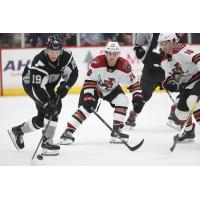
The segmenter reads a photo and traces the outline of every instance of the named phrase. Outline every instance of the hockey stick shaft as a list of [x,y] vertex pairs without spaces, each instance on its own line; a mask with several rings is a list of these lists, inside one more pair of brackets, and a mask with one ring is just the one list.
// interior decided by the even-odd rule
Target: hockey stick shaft
[[175,101],[168,90],[166,90],[166,92],[173,103],[175,104]]
[[191,110],[190,109],[189,115],[182,128],[179,134],[176,135],[176,140],[174,140],[172,147],[170,149],[171,152],[173,152],[175,148],[178,141],[178,136],[182,134],[184,131],[184,130],[188,123],[193,113],[196,109],[198,105],[200,99],[200,95],[194,103]]
[[129,150],[133,151],[137,149],[143,144],[144,140],[144,139],[137,145],[133,147],[129,146],[127,142],[123,140],[117,132],[111,128],[111,127],[98,113],[92,108],[93,113],[98,117],[96,118],[99,118],[104,124],[105,125],[106,125],[108,129],[112,132],[116,133],[118,137],[122,142],[125,146],[129,148]]
[[[51,114],[47,124],[45,127],[45,128],[42,132],[42,136],[37,146],[37,148],[36,148],[32,157],[31,160],[33,160],[38,150],[39,146],[40,146],[45,134],[46,134],[46,132],[52,119],[53,115],[54,114]],[[57,106],[60,99],[60,97],[58,97],[55,104],[55,108],[56,110],[56,106]]]

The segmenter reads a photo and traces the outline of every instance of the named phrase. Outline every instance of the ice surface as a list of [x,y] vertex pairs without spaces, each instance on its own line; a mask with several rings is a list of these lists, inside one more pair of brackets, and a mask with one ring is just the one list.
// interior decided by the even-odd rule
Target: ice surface
[[[54,157],[46,157],[41,161],[37,160],[30,162],[31,158],[38,143],[41,137],[41,130],[24,135],[25,145],[25,149],[18,151],[16,150],[7,133],[7,129],[19,124],[32,118],[36,113],[36,109],[32,100],[28,97],[0,97],[0,104],[0,165],[51,165],[55,166],[60,165],[65,165],[69,166],[74,165],[100,165],[122,166],[145,165],[200,165],[200,144],[199,127],[196,128],[196,140],[192,143],[177,144],[175,151],[172,154],[169,149],[172,144],[172,137],[179,132],[171,128],[166,125],[168,116],[170,111],[171,101],[166,93],[155,93],[152,98],[145,106],[142,112],[137,119],[137,126],[131,131],[127,131],[130,135],[129,145],[136,145],[143,137],[145,140],[143,146],[136,151],[132,152],[123,144],[111,144],[108,142],[110,138],[110,131],[97,117],[93,115],[74,133],[76,140],[74,144],[66,146],[61,146],[60,156]],[[65,129],[67,121],[77,108],[79,95],[68,95],[63,101],[63,107],[58,124],[55,137],[55,142],[59,141],[59,138]],[[98,112],[110,125],[112,124],[113,108],[106,101],[102,101],[100,108]],[[131,95],[128,95],[130,100]]]

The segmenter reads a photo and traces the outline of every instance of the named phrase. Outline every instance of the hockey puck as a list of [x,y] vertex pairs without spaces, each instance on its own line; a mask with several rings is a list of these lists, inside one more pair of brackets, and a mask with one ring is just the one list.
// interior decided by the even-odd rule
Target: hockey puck
[[43,160],[43,156],[41,155],[37,155],[37,159],[39,160]]

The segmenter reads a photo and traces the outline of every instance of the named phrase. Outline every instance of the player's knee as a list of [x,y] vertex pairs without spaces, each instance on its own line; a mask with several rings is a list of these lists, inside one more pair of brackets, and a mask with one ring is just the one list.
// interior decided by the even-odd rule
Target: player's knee
[[36,116],[37,117],[33,117],[32,120],[33,126],[37,129],[39,129],[43,127],[44,125],[44,117]]
[[128,99],[126,95],[121,93],[122,94],[120,94],[111,102],[114,106],[115,104],[115,107],[121,106],[122,107],[127,107],[129,103]]
[[182,111],[178,109],[176,109],[175,112],[176,117],[180,120],[183,121],[187,119],[188,117],[188,111]]
[[187,105],[189,109],[190,110],[191,110],[194,104],[198,97],[197,95],[191,95],[187,98],[186,103],[187,101]]

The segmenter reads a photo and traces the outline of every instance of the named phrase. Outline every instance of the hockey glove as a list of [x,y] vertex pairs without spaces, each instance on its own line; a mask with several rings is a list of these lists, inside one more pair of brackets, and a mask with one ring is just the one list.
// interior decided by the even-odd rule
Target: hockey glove
[[166,79],[163,83],[163,87],[167,90],[171,92],[177,92],[179,89],[179,85],[178,81],[177,81],[174,79]]
[[56,103],[55,105],[56,101],[53,99],[49,100],[45,105],[44,103],[43,109],[44,107],[45,114],[50,115],[48,116],[52,115],[55,115],[57,111],[56,107]]
[[90,108],[95,108],[96,106],[95,99],[93,95],[89,93],[87,93],[84,95],[83,102],[83,106],[87,112],[92,113],[92,109]]
[[140,113],[144,105],[143,96],[141,93],[135,93],[133,96],[132,102],[133,104],[133,108],[136,113]]
[[143,47],[139,46],[135,46],[134,49],[135,53],[137,58],[140,59],[145,55],[145,49],[144,51]]
[[65,97],[67,94],[69,90],[69,87],[67,86],[65,81],[62,81],[57,89],[56,93],[59,97],[60,96],[61,99]]

